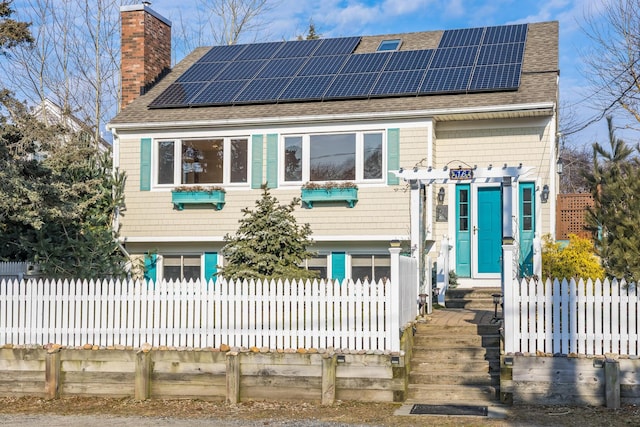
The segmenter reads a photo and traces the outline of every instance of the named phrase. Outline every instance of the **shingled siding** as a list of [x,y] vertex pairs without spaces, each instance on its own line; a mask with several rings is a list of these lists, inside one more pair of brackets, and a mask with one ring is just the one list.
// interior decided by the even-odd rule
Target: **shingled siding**
[[[227,233],[233,234],[237,228],[242,209],[248,207],[252,208],[261,196],[261,190],[252,190],[248,188],[227,188],[224,208],[218,211],[211,208],[174,210],[171,201],[171,191],[167,189],[147,191],[140,191],[140,142],[139,138],[123,138],[120,142],[120,166],[128,175],[125,194],[127,209],[122,221],[121,235],[128,237],[143,237],[209,236],[214,240],[220,240]],[[403,182],[396,186],[389,186],[385,184],[359,185],[358,201],[352,209],[340,202],[323,205],[312,209],[298,208],[295,213],[300,222],[310,224],[314,236],[364,235],[401,236],[406,235],[409,221],[409,193],[403,190]],[[426,157],[428,127],[400,129],[400,166],[411,167]],[[300,188],[280,188],[270,190],[280,203],[287,203],[294,197],[301,197]]]
[[[485,167],[491,165],[500,168],[506,163],[511,166],[516,166],[521,163],[525,166],[535,168],[526,180],[533,180],[540,186],[548,183],[550,160],[554,142],[551,126],[552,122],[549,118],[542,118],[525,120],[521,119],[468,122],[453,122],[439,123],[436,129],[435,151],[437,155],[436,167],[441,168],[451,161],[450,167],[456,167],[460,164],[465,168],[465,163],[472,166]],[[550,228],[550,202],[538,204],[542,209],[542,222],[539,228],[541,235],[553,232]],[[436,235],[448,234],[448,223],[436,223]],[[539,188],[535,193],[539,195]]]

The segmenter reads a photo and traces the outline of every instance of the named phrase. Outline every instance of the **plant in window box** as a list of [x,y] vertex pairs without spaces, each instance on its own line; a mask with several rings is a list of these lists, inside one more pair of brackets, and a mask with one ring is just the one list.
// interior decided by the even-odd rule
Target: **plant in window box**
[[218,186],[181,186],[173,188],[172,192],[172,202],[176,210],[183,210],[185,204],[212,204],[217,210],[221,210],[224,206],[225,202],[225,189]]
[[346,201],[349,208],[353,208],[358,199],[357,193],[358,189],[357,184],[350,182],[331,182],[323,183],[307,182],[302,186],[302,190],[301,198],[303,203],[309,208],[313,208],[314,203],[321,202]]

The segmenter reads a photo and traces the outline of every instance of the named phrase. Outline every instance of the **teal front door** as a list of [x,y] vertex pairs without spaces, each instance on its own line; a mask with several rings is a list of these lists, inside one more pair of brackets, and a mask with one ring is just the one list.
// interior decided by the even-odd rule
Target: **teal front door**
[[502,220],[501,191],[500,187],[477,187],[477,226],[475,230],[477,239],[477,248],[476,252],[477,266],[477,272],[479,275],[500,273],[501,269],[502,243]]

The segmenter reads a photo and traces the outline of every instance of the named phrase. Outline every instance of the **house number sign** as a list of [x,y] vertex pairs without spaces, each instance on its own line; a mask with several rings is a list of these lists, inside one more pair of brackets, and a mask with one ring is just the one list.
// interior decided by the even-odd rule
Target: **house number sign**
[[460,168],[458,169],[451,169],[449,173],[449,178],[452,180],[469,180],[473,179],[473,170],[469,168]]

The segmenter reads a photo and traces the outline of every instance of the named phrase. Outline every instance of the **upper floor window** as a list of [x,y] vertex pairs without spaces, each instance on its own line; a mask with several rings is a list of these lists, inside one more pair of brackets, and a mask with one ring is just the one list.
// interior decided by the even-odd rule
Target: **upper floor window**
[[161,185],[210,184],[243,184],[248,182],[248,165],[249,157],[248,138],[216,138],[212,139],[204,139],[159,141],[156,146],[155,156],[156,176],[156,184]]
[[384,145],[382,132],[361,132],[354,133],[320,134],[293,136],[284,137],[283,149],[284,155],[283,180],[288,183],[300,183],[308,181],[322,182],[327,181],[381,181],[383,177],[383,155]]

